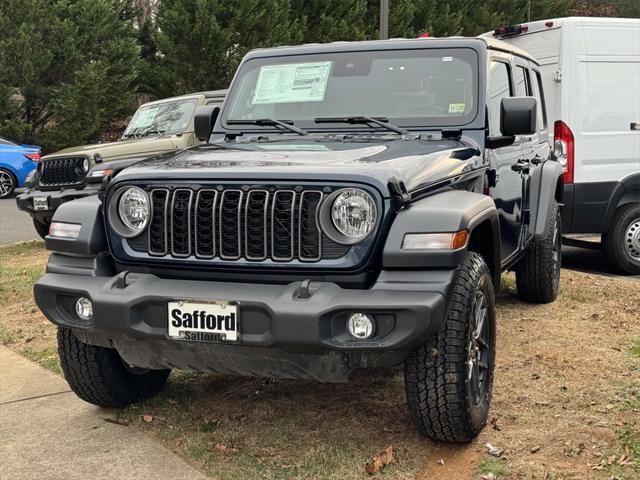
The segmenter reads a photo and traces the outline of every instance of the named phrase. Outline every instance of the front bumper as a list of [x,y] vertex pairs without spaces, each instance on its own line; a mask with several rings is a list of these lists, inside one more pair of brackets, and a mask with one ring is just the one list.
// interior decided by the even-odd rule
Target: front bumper
[[[411,350],[442,329],[450,287],[455,279],[456,270],[440,270],[428,272],[402,271],[382,272],[375,284],[368,290],[344,289],[331,282],[311,282],[308,298],[301,298],[302,281],[279,285],[230,283],[204,281],[163,279],[151,274],[129,273],[126,278],[126,286],[122,289],[117,276],[91,276],[80,274],[48,273],[35,284],[34,291],[37,305],[54,324],[74,329],[77,337],[86,342],[115,348],[130,365],[148,368],[180,368],[246,375],[275,376],[287,378],[313,378],[324,381],[343,381],[353,368],[399,364]],[[167,338],[168,313],[166,303],[171,300],[223,300],[239,303],[240,341],[233,344],[178,341]],[[355,340],[346,332],[346,319],[351,312],[365,312],[374,316],[377,326],[376,337],[366,340]],[[93,302],[93,319],[83,323],[74,313],[74,300],[81,296],[88,297]]]
[[[85,187],[81,188],[68,188],[63,190],[45,191],[34,189],[29,190],[17,196],[16,201],[18,209],[22,210],[28,213],[33,217],[41,221],[50,221],[58,207],[64,203],[77,199],[97,194],[99,190],[100,184],[89,184]],[[34,198],[47,198],[47,209],[35,209],[34,204]]]

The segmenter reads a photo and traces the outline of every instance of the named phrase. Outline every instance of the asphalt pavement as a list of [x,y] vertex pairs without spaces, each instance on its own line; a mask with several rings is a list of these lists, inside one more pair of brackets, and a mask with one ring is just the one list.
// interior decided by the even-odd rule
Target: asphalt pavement
[[22,241],[39,240],[40,238],[33,226],[31,217],[26,213],[18,210],[16,204],[15,195],[6,199],[0,199],[0,245],[4,245]]
[[562,250],[562,267],[568,269],[589,273],[607,276],[623,278],[630,280],[640,281],[640,275],[621,275],[613,269],[607,260],[603,252],[598,248],[591,249],[569,246],[564,246]]

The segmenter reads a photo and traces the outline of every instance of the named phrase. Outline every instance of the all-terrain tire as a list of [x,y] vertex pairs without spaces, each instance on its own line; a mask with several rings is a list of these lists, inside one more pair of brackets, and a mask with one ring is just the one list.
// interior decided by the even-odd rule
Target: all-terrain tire
[[532,303],[550,303],[556,299],[559,291],[561,262],[561,221],[558,203],[554,199],[548,221],[547,235],[542,239],[532,241],[515,267],[517,292],[521,301]]
[[[409,409],[417,429],[421,434],[433,440],[459,443],[468,442],[477,436],[486,423],[490,405],[495,361],[495,307],[494,292],[490,272],[483,258],[477,253],[469,252],[459,269],[443,330],[413,351],[405,360],[404,367],[406,396]],[[485,364],[482,388],[478,389],[471,377],[471,358],[477,354],[475,347],[481,344],[474,338],[478,332],[477,314],[484,309],[478,307],[478,298],[485,299],[484,317],[482,359]]]
[[640,274],[640,203],[632,203],[623,206],[616,213],[613,220],[611,228],[607,233],[603,234],[603,249],[607,257],[614,267],[620,272],[633,275]]
[[36,231],[41,238],[44,239],[48,233],[50,224],[41,222],[39,220],[33,219],[33,224]]
[[58,348],[62,370],[66,379],[74,393],[87,402],[106,408],[122,407],[151,397],[160,391],[167,380],[170,370],[140,370],[127,367],[115,349],[85,344],[79,341],[70,329],[59,327],[58,332]]

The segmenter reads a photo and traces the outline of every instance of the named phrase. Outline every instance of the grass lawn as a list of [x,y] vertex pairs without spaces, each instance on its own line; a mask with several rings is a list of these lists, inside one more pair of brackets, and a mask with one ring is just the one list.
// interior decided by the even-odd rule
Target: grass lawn
[[[367,479],[363,464],[390,444],[397,450],[397,463],[382,469],[375,477],[399,479],[478,478],[492,473],[499,479],[632,479],[640,477],[640,283],[573,272],[563,271],[561,297],[551,305],[527,305],[516,301],[514,275],[503,276],[503,291],[498,300],[498,358],[491,422],[476,441],[468,446],[435,445],[416,435],[405,405],[401,369],[357,373],[350,384],[329,385],[312,382],[227,377],[174,371],[165,390],[153,400],[124,409],[102,412],[131,428],[140,429],[216,479]],[[55,328],[39,313],[32,299],[32,283],[43,273],[47,255],[41,242],[0,247],[0,342],[46,368],[60,373],[55,344]],[[500,459],[487,455],[484,444],[488,442],[504,451]]]

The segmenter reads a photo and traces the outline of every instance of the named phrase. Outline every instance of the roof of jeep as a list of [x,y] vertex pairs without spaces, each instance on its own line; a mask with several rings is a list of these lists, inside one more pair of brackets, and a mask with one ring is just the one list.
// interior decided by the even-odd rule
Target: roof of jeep
[[184,100],[198,97],[203,96],[206,98],[223,98],[226,96],[228,89],[222,89],[220,90],[204,91],[191,93],[178,96],[174,97],[165,98],[144,103],[143,105],[152,105],[167,102],[179,100]]
[[482,45],[489,49],[510,53],[517,55],[537,63],[536,59],[529,53],[506,42],[492,38],[482,37],[429,37],[409,39],[400,38],[385,40],[374,40],[351,42],[312,43],[295,46],[285,46],[255,49],[249,52],[245,58],[251,58],[269,56],[279,56],[286,53],[293,54],[309,54],[319,52],[337,52],[404,49],[413,49],[423,47],[454,48],[478,46]]

